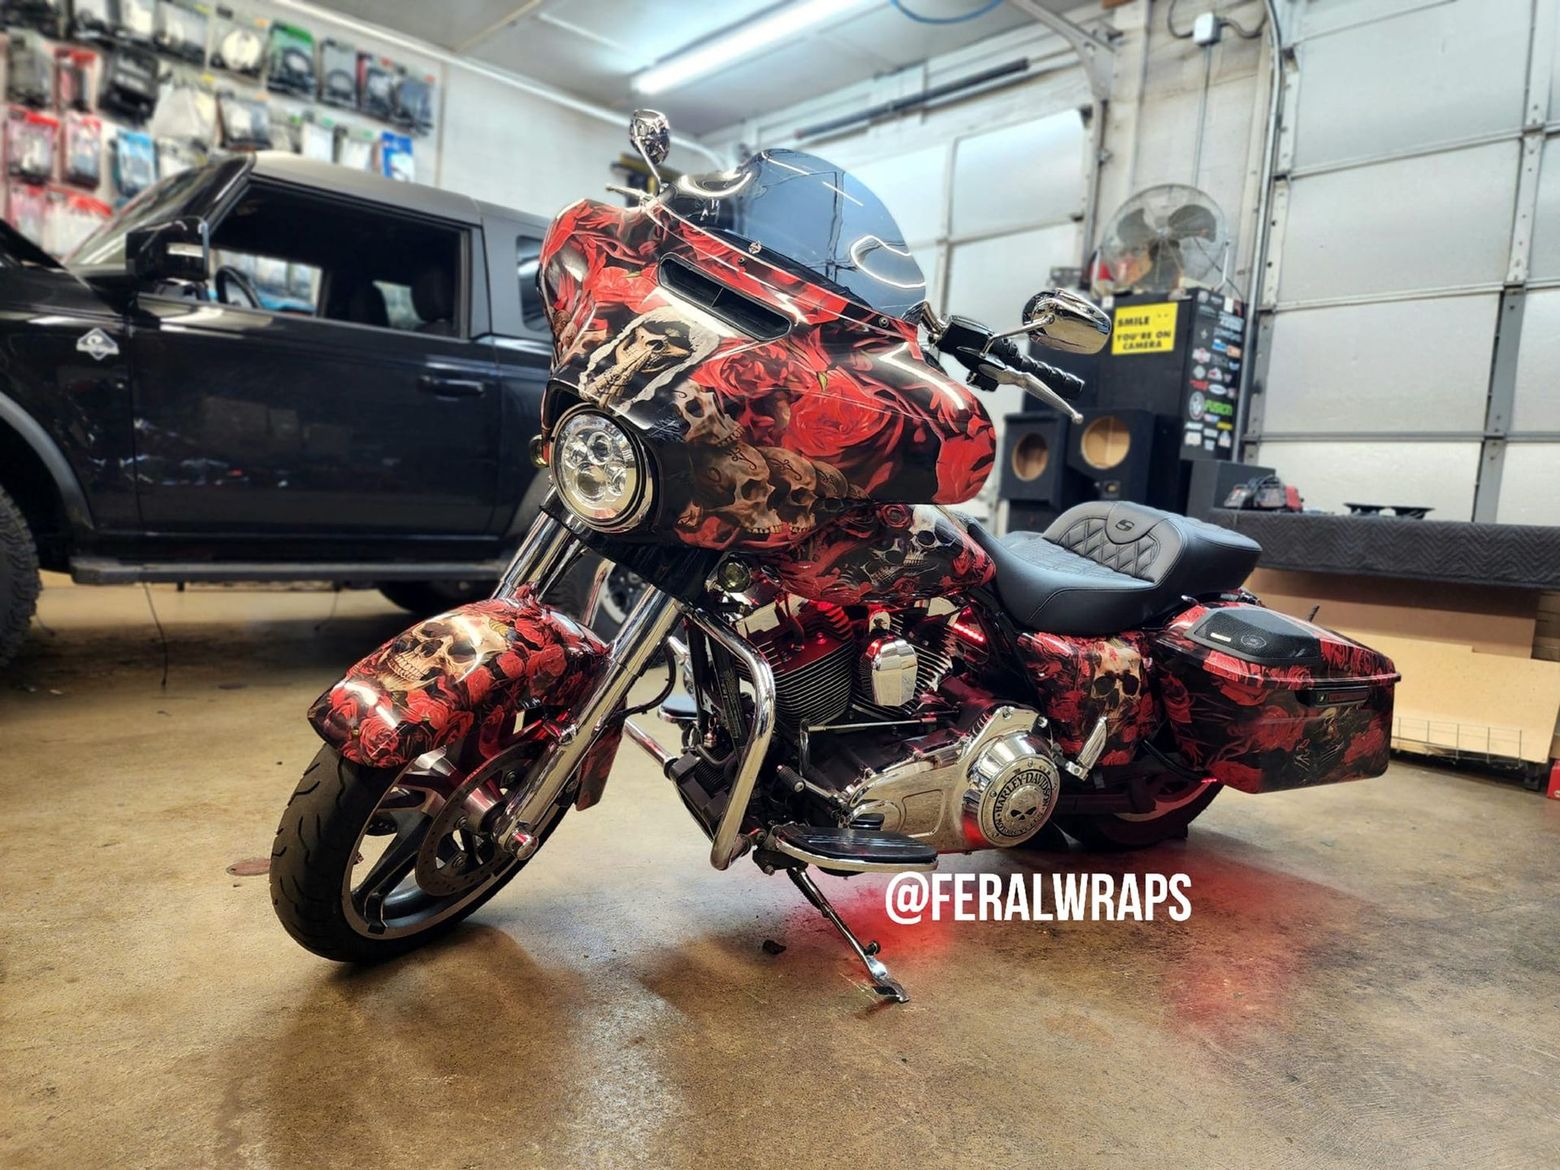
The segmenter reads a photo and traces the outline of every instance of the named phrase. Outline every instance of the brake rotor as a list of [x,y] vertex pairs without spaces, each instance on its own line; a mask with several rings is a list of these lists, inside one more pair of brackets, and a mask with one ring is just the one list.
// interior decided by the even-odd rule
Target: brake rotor
[[488,881],[514,862],[514,858],[502,850],[482,832],[480,823],[466,806],[466,799],[479,788],[488,787],[490,796],[501,803],[503,797],[496,779],[504,774],[500,765],[506,761],[502,756],[486,763],[453,790],[430,823],[417,854],[415,873],[418,887],[436,897],[462,894]]

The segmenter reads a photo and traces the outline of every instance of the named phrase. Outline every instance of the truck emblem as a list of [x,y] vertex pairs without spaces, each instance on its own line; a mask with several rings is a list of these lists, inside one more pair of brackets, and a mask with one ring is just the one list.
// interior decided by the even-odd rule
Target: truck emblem
[[101,361],[107,357],[119,354],[119,346],[100,328],[94,328],[76,341],[76,350],[87,354],[97,361]]

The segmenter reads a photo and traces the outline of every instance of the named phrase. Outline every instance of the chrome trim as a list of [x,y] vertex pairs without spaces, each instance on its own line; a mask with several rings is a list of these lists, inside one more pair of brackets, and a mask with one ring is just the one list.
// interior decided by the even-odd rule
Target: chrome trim
[[648,732],[633,722],[632,718],[624,721],[624,732],[628,739],[647,753],[664,770],[679,757],[666,749]]
[[602,557],[593,575],[583,610],[579,617],[581,624],[591,627],[595,622],[606,581],[614,567],[614,562]]
[[881,707],[900,707],[913,701],[916,696],[916,687],[919,671],[919,656],[914,646],[904,638],[890,635],[877,638],[868,644],[864,655],[873,702]]
[[569,551],[570,542],[575,539],[566,526],[549,514],[544,508],[556,498],[556,490],[550,490],[544,499],[543,506],[504,572],[493,594],[494,598],[511,598],[520,586],[552,575],[558,563]]
[[740,836],[741,825],[773,734],[776,692],[773,674],[768,662],[755,649],[712,616],[690,609],[687,614],[688,620],[719,646],[743,663],[754,692],[752,722],[747,745],[722,817],[713,837],[710,859],[713,868],[723,870],[742,854],[750,843]]
[[533,774],[505,800],[492,834],[502,847],[523,858],[536,847],[536,825],[557,801],[585,755],[611,721],[635,681],[661,649],[665,639],[681,617],[682,607],[676,598],[647,585],[609,650],[604,671],[595,689],[569,714],[573,721],[559,730],[555,747],[541,760]]
[[869,862],[841,860],[811,853],[776,836],[772,830],[763,838],[763,848],[832,871],[867,872],[929,872],[935,870],[938,864],[936,857],[924,864],[911,864],[888,862]]

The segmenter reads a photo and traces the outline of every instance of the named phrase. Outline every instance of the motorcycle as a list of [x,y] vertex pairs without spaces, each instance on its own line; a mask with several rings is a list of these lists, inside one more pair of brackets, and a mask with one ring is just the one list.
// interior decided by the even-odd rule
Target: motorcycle
[[[403,953],[451,929],[517,876],[571,810],[597,805],[623,738],[648,753],[707,839],[718,871],[748,856],[766,873],[783,872],[844,937],[882,996],[907,999],[879,956],[842,921],[811,875],[934,869],[940,854],[1025,847],[1050,823],[1092,848],[1138,848],[1180,835],[1225,787],[1255,794],[1380,775],[1387,766],[1395,671],[1388,658],[1339,634],[1267,609],[1242,587],[1261,549],[1235,532],[1123,500],[1081,503],[1045,530],[997,536],[950,507],[976,495],[994,463],[994,429],[975,392],[1015,384],[1073,418],[1078,379],[1018,349],[1016,336],[1064,352],[1097,353],[1110,333],[1109,316],[1075,293],[1050,289],[1030,299],[1021,327],[1001,332],[927,306],[924,279],[889,212],[854,176],[809,155],[775,148],[723,173],[680,177],[625,208],[583,199],[556,217],[544,244],[538,281],[556,349],[534,459],[551,473],[552,493],[493,595],[415,625],[356,664],[309,709],[324,744],[281,818],[270,870],[274,909],[297,942],[327,959],[364,962]],[[593,593],[618,568],[646,583],[610,645],[590,630],[595,601],[572,617],[539,600],[583,556],[601,557]],[[670,141],[665,118],[637,112],[629,136],[656,175]],[[668,750],[634,720],[652,709],[680,730],[681,750]],[[659,694],[633,703],[630,687],[661,668]],[[944,373],[942,360],[964,366],[968,385]]]

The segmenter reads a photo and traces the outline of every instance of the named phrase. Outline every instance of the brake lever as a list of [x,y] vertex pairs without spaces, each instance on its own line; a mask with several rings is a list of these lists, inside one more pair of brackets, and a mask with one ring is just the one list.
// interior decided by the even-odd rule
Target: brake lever
[[1012,368],[999,360],[988,355],[980,361],[978,369],[979,375],[997,384],[1014,385],[1065,414],[1075,423],[1081,423],[1085,418],[1070,402],[1048,386],[1034,374]]

